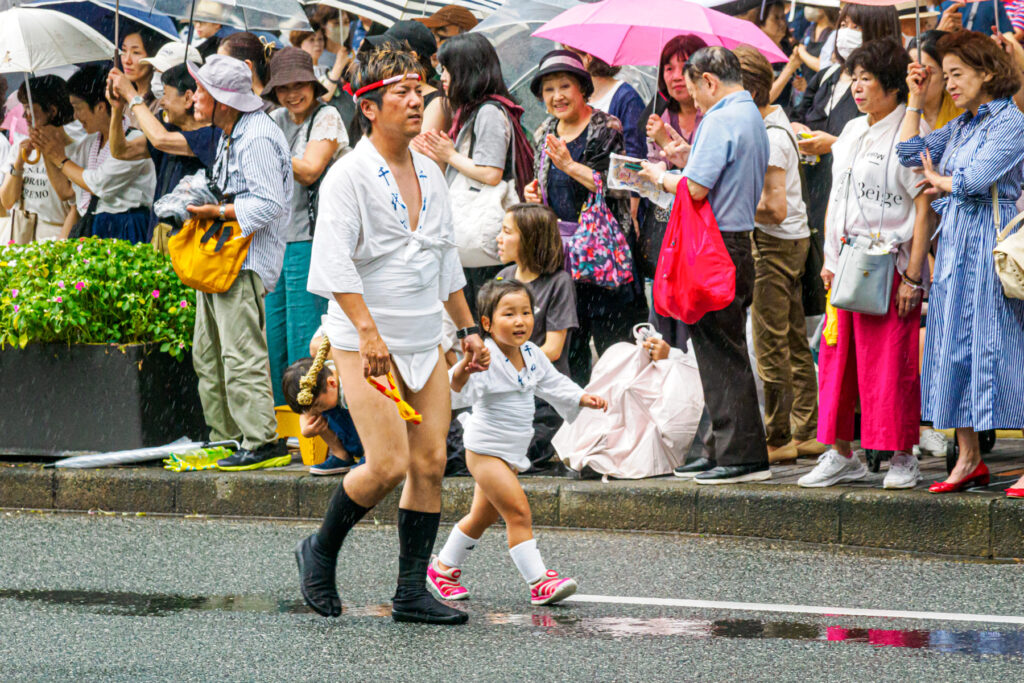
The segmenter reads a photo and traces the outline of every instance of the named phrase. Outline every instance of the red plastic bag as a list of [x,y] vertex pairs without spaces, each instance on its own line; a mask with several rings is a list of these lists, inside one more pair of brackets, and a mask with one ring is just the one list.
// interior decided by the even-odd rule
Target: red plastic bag
[[693,325],[707,313],[725,309],[735,298],[735,266],[726,248],[710,205],[706,199],[694,202],[688,191],[685,177],[679,186],[661,248],[653,288],[653,297],[656,313]]

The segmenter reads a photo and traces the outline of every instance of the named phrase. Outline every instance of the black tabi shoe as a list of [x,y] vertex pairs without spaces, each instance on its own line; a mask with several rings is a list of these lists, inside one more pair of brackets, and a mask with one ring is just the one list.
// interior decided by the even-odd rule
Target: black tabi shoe
[[718,466],[694,476],[694,481],[698,484],[705,484],[709,485],[750,482],[763,481],[771,478],[771,469],[766,463],[762,465]]
[[457,625],[466,623],[468,619],[468,613],[450,607],[434,598],[428,591],[425,586],[415,589],[400,587],[393,600],[392,616],[394,621],[399,622],[424,623],[442,625]]
[[399,508],[398,518],[399,546],[399,571],[396,592],[394,596],[392,614],[394,621],[447,625],[465,624],[468,620],[468,614],[448,606],[434,598],[428,591],[426,585],[427,570],[438,528],[441,513],[426,513]]
[[686,479],[691,479],[703,472],[713,469],[716,465],[715,461],[709,459],[705,457],[700,458],[675,468],[673,472],[675,477]]
[[342,605],[336,585],[336,559],[332,561],[325,558],[314,549],[315,535],[306,538],[296,546],[295,555],[299,572],[301,593],[306,604],[317,613],[325,617],[339,617],[342,612]]

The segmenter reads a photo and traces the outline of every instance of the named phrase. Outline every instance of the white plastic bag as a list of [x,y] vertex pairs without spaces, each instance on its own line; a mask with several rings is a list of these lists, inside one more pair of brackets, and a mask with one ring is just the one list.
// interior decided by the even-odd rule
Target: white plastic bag
[[696,434],[704,406],[702,387],[696,362],[692,354],[673,349],[668,359],[653,362],[641,345],[643,336],[637,335],[640,339],[634,344],[624,342],[611,346],[596,364],[586,391],[606,398],[610,404],[607,412],[586,410],[571,424],[564,424],[552,441],[557,454],[568,467],[578,471],[587,465],[600,474],[623,479],[636,479],[669,474],[676,467],[682,464]]
[[191,217],[186,207],[190,205],[199,206],[210,204],[218,204],[220,201],[211,190],[204,169],[195,174],[183,177],[172,191],[157,200],[153,206],[154,214],[160,218],[176,218],[182,222]]

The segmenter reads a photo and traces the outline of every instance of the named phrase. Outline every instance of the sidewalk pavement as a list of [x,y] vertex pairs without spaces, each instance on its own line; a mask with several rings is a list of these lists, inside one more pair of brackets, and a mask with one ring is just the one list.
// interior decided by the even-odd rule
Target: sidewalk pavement
[[[1024,469],[1024,440],[1000,440],[986,460],[993,472],[993,484],[986,489],[936,496],[924,490],[933,479],[944,478],[944,459],[921,458],[926,481],[915,491],[884,491],[880,484],[885,470],[856,485],[804,490],[791,483],[815,461],[801,459],[796,465],[774,466],[772,483],[706,487],[669,477],[636,481],[583,481],[552,477],[524,477],[522,481],[531,504],[535,525],[550,527],[631,530],[749,537],[986,558],[1024,558],[1024,501],[1006,499],[1001,492]],[[55,510],[97,510],[122,512],[308,519],[319,519],[341,477],[313,477],[300,467],[233,473],[213,471],[176,473],[153,467],[58,470],[14,461],[0,463],[0,508]],[[443,491],[442,520],[453,523],[468,511],[474,488],[471,478],[446,478]],[[370,515],[373,522],[394,522],[399,498],[397,490],[378,505]]]

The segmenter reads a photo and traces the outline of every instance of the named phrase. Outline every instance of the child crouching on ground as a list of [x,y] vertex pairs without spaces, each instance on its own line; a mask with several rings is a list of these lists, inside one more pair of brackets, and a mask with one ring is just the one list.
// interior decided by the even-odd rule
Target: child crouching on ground
[[[344,400],[332,361],[328,360],[330,345],[323,336],[315,336],[311,346],[316,349],[315,358],[300,359],[287,368],[283,376],[282,390],[289,407],[299,415],[301,435],[307,438],[321,437],[328,445],[328,457],[324,462],[310,467],[310,475],[330,475],[348,472],[363,454],[363,449],[350,414],[344,404]],[[304,377],[310,386],[308,395],[302,397]]]
[[467,599],[469,591],[459,583],[462,566],[484,531],[501,517],[506,523],[509,551],[520,574],[530,586],[532,605],[545,605],[561,601],[576,592],[577,584],[573,579],[560,577],[556,571],[547,569],[533,537],[531,511],[517,474],[531,467],[526,455],[531,440],[535,393],[571,422],[583,407],[604,409],[608,406],[603,398],[587,394],[555,368],[537,346],[529,341],[534,324],[533,315],[535,302],[529,288],[514,280],[489,281],[478,294],[478,310],[492,362],[488,370],[478,373],[468,370],[464,359],[450,371],[453,407],[472,407],[472,412],[466,416],[464,437],[467,463],[476,485],[470,512],[453,529],[443,549],[428,568],[428,584],[443,600]]

